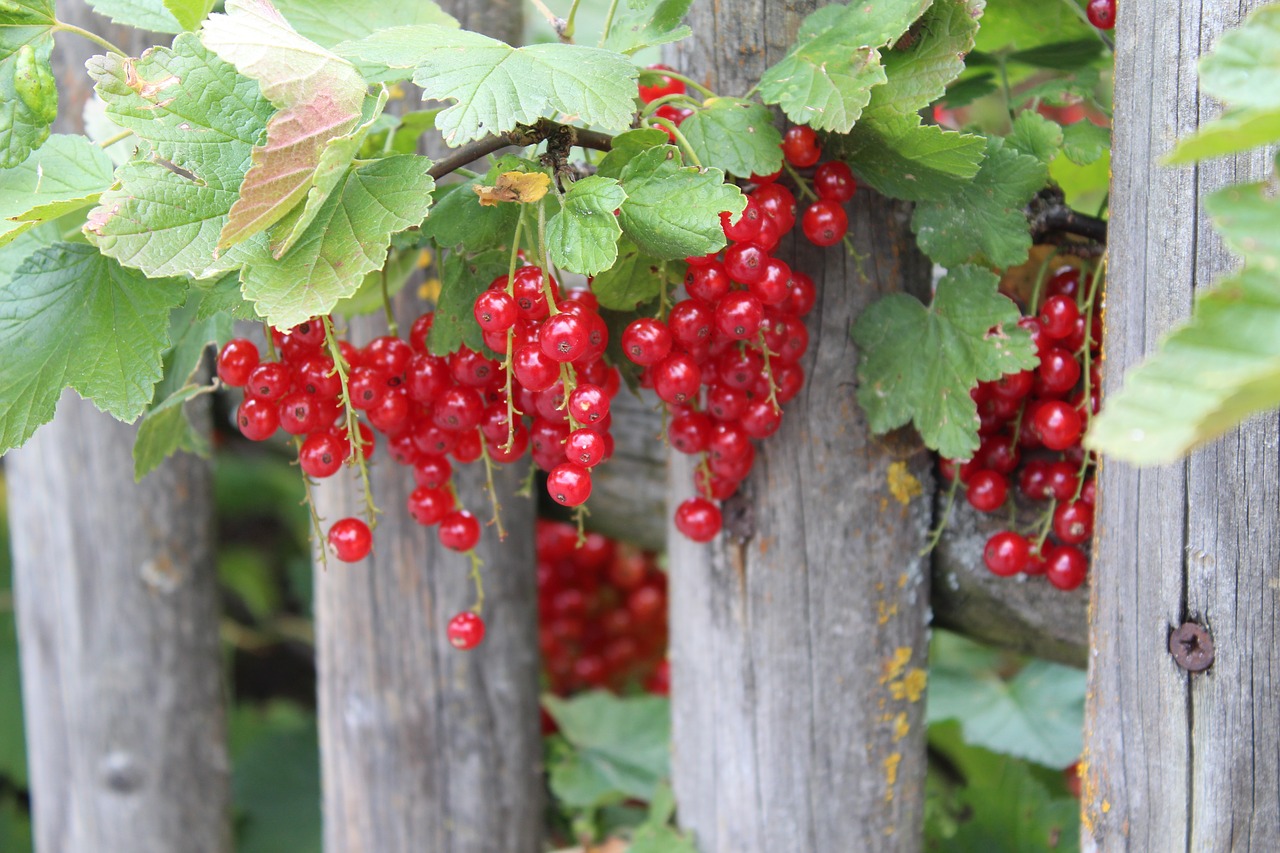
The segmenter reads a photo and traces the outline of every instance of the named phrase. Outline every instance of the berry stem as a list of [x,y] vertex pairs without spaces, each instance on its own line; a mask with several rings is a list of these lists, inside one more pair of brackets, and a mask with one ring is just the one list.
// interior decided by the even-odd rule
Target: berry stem
[[[303,473],[302,477],[304,485],[304,497],[302,503],[307,505],[315,541],[319,545],[318,550],[322,569],[327,569],[328,549],[324,546],[325,538],[323,527],[323,521],[318,512],[314,499],[313,489],[315,484],[310,477]],[[302,436],[294,436],[293,441],[296,449],[300,450],[304,440]]]
[[660,321],[665,321],[669,306],[669,301],[667,271],[667,261],[663,260],[660,264],[659,268],[660,284],[660,289],[659,294],[660,300],[657,318]]
[[563,37],[567,42],[572,43],[573,38],[575,31],[575,18],[580,4],[580,0],[573,0],[569,11],[566,17]]
[[960,483],[959,471],[956,470],[947,492],[947,497],[941,518],[936,526],[931,530],[928,542],[919,553],[921,557],[929,555],[937,546],[948,525]]
[[717,97],[717,93],[711,89],[688,76],[682,73],[667,69],[662,69],[659,73],[664,76],[682,82],[688,86],[693,88],[709,98]]
[[574,520],[576,524],[578,537],[577,542],[578,548],[586,543],[585,521],[586,517],[590,514],[585,504],[580,504],[574,508]]
[[537,468],[536,464],[531,461],[528,466],[526,476],[520,487],[514,494],[519,497],[531,498],[533,494],[533,488],[535,483]]
[[347,367],[330,317],[326,315],[321,318],[324,326],[326,345],[334,362],[334,369],[339,378],[341,387],[340,398],[344,409],[347,427],[347,438],[350,449],[350,457],[358,467],[365,496],[366,508],[365,514],[371,530],[376,528],[378,511],[373,499],[367,464],[364,453],[364,441],[359,429],[359,420],[355,409],[351,403]]
[[765,338],[764,328],[762,328],[758,331],[759,347],[763,357],[765,374],[768,380],[769,386],[769,401],[772,405],[775,412],[781,412],[781,407],[777,399],[777,387],[771,365],[771,354]]
[[600,41],[598,46],[603,48],[611,29],[612,24],[618,4],[618,0],[611,0],[610,4],[607,10],[601,33]]
[[1035,284],[1028,309],[1028,316],[1037,316],[1040,310],[1040,298],[1047,278],[1049,266],[1058,255],[1061,249],[1055,246],[1042,262],[1038,269]]
[[672,93],[674,94],[665,95],[647,103],[642,113],[642,118],[647,118],[653,115],[657,109],[664,105],[671,103],[680,102],[688,103],[696,107],[700,106],[696,100],[684,93]]
[[507,534],[501,519],[501,505],[496,490],[493,474],[493,463],[488,450],[488,442],[481,430],[477,426],[477,431],[480,436],[481,454],[485,466],[486,478],[486,484],[493,512],[493,525],[500,541],[505,541]]
[[98,142],[97,144],[99,148],[104,149],[108,148],[116,143],[124,140],[133,135],[135,131],[129,130],[124,130]]
[[690,163],[701,170],[702,164],[687,139],[675,124],[670,120],[657,116],[650,116],[649,121],[668,130]]
[[[508,417],[508,436],[504,449],[509,452],[514,442],[514,426],[516,414],[513,391],[513,365],[514,325],[507,330],[506,338],[505,357],[503,367],[505,379],[504,391],[507,403]],[[519,246],[524,216],[519,216],[516,223],[510,255],[506,290],[508,295],[514,297],[514,276],[518,260]]]
[[471,609],[478,615],[482,614],[484,599],[484,591],[481,573],[483,561],[474,548],[466,552],[471,564],[469,575],[473,582],[476,594],[475,603]]
[[380,271],[380,284],[383,308],[389,332],[393,336],[399,337],[398,327],[392,307],[388,289],[388,279],[385,265]]

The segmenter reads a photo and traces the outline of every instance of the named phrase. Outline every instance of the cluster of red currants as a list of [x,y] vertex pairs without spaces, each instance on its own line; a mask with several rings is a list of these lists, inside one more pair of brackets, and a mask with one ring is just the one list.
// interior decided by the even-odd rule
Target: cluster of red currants
[[999,576],[1044,575],[1052,585],[1068,591],[1082,585],[1088,572],[1088,559],[1080,546],[1092,537],[1095,494],[1093,454],[1080,445],[1089,420],[1099,410],[1101,315],[1094,308],[1097,301],[1097,277],[1082,282],[1080,270],[1065,266],[1047,280],[1046,297],[1035,315],[1022,318],[1018,325],[1030,332],[1041,362],[1036,370],[1009,374],[994,382],[980,384],[972,394],[979,406],[981,447],[969,461],[941,460],[942,473],[948,480],[958,475],[971,505],[982,512],[994,512],[1006,504],[1012,479],[1026,499],[1050,502],[1039,526],[1028,533],[1006,530],[991,536],[983,554],[988,569]]
[[580,545],[576,526],[539,519],[536,532],[540,648],[550,691],[563,696],[585,689],[607,688],[619,691],[634,684],[654,693],[668,694],[666,576],[657,566],[654,555],[615,541],[597,533],[589,533]]

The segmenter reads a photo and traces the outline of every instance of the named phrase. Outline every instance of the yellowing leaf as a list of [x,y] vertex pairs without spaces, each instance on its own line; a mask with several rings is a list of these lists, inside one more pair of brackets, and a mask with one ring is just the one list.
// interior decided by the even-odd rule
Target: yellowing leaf
[[535,203],[545,196],[550,187],[551,181],[550,176],[543,172],[528,173],[517,171],[512,171],[499,174],[495,186],[476,185],[472,187],[482,206],[494,206],[502,202]]

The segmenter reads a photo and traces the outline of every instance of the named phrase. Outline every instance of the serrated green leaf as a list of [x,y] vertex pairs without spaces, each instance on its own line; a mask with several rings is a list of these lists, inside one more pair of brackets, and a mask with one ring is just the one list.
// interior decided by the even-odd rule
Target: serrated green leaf
[[887,110],[902,115],[914,114],[942,97],[951,81],[955,80],[965,68],[964,56],[973,48],[981,6],[979,0],[935,0],[921,19],[918,27],[919,35],[909,48],[896,47],[884,54],[882,61],[887,77],[886,83],[872,89],[867,113]]
[[162,0],[88,0],[88,4],[97,12],[118,24],[152,32],[174,34],[182,32],[185,28],[167,7],[167,3]]
[[429,350],[435,355],[446,355],[457,351],[464,344],[476,352],[483,352],[483,334],[475,320],[473,310],[475,298],[486,289],[498,277],[508,273],[510,257],[506,251],[492,250],[467,258],[452,252],[440,261],[442,272],[442,285],[428,342]]
[[[434,25],[453,28],[459,27],[458,21],[430,0],[416,0],[410,3],[372,3],[367,0],[275,0],[275,5],[294,28],[304,37],[331,50],[346,42],[357,40],[384,29],[407,25]],[[340,55],[344,55],[342,50],[335,50]]]
[[625,165],[637,155],[648,149],[668,144],[669,138],[663,130],[651,128],[644,128],[625,132],[614,137],[610,150],[601,161],[596,173],[604,177],[619,178]]
[[1165,161],[1170,164],[1183,164],[1237,153],[1280,141],[1280,109],[1245,109],[1228,112],[1219,118],[1201,125],[1196,133],[1181,139]]
[[133,450],[135,481],[140,481],[176,452],[182,449],[205,457],[210,451],[208,439],[193,427],[185,410],[185,404],[198,396],[216,391],[217,385],[188,385],[179,389],[147,412],[140,423]]
[[1221,36],[1211,52],[1202,57],[1199,63],[1199,84],[1203,91],[1237,108],[1265,109],[1269,110],[1280,109],[1280,88],[1273,85],[1280,71],[1280,5],[1268,4],[1254,10],[1239,27],[1228,31]]
[[678,149],[668,145],[647,150],[633,158],[622,171],[621,181],[627,197],[621,208],[620,224],[628,237],[647,253],[660,260],[681,260],[688,256],[703,255],[722,249],[726,243],[719,214],[726,211],[736,216],[746,207],[746,199],[735,185],[725,184],[722,170],[683,167]]
[[1211,194],[1205,199],[1204,206],[1215,227],[1230,248],[1244,257],[1247,264],[1273,274],[1280,273],[1280,199],[1275,194],[1275,187],[1266,182],[1230,186]]
[[792,122],[824,130],[846,133],[852,128],[871,99],[872,88],[887,81],[879,48],[900,37],[929,6],[932,0],[871,0],[850,4],[825,6],[808,16],[802,24],[795,43],[783,60],[765,71],[759,84],[759,91],[765,103],[778,105]]
[[712,98],[681,123],[681,130],[701,163],[747,179],[753,174],[768,175],[778,171],[782,166],[781,134],[774,125],[772,112],[758,103],[731,98]]
[[211,277],[239,266],[252,248],[244,244],[219,255],[217,241],[250,163],[251,151],[263,133],[273,110],[255,82],[239,75],[233,67],[205,48],[196,35],[184,32],[175,39],[172,48],[153,48],[138,60],[109,55],[91,58],[87,66],[114,122],[135,132],[148,146],[116,173],[119,187],[103,194],[86,227],[87,236],[106,254],[153,277],[187,275],[197,278]]
[[[242,74],[260,83],[263,95],[279,110],[268,122],[266,140],[252,151],[252,161],[219,239],[218,246],[223,250],[266,230],[282,219],[317,184],[316,173],[332,142],[350,135],[361,121],[367,83],[353,64],[298,34],[267,0],[228,0],[225,14],[211,15],[200,34],[205,45]],[[347,164],[330,163],[329,175],[340,174]],[[352,157],[360,146],[348,146]]]
[[832,137],[827,144],[831,153],[848,162],[859,179],[883,194],[896,198],[913,201],[940,201],[961,192],[978,172],[986,150],[985,137],[949,131],[935,125],[921,125],[918,116],[902,117],[879,113],[861,122],[845,137]]
[[1063,146],[1064,134],[1063,128],[1056,123],[1031,110],[1024,110],[1018,114],[1006,139],[1007,144],[1018,151],[1035,157],[1047,165],[1054,159]]
[[26,259],[39,250],[53,245],[62,240],[62,230],[58,224],[46,222],[25,231],[10,243],[0,247],[0,286],[9,281],[18,268]]
[[[601,307],[613,311],[630,311],[658,296],[664,284],[663,262],[646,254],[624,235],[618,245],[618,258],[612,266],[595,277],[592,282],[592,291],[596,296]],[[665,282],[683,280],[685,264],[675,261],[667,261]]]
[[190,31],[197,30],[212,10],[217,0],[163,0],[163,5],[174,17],[183,29]]
[[183,303],[188,285],[182,280],[148,280],[83,244],[61,243],[33,254],[17,270],[12,280],[0,290],[0,435],[0,453],[26,441],[38,426],[52,419],[59,395],[68,385],[119,420],[132,421],[144,411],[162,374],[162,357],[169,345],[167,321],[171,309]]
[[1126,375],[1122,391],[1109,396],[1100,415],[1094,419],[1084,441],[1087,447],[1137,465],[1153,465],[1175,461],[1197,445],[1221,435],[1251,415],[1280,406],[1280,291],[1274,265],[1271,271],[1247,267],[1198,297],[1191,318],[1167,336],[1153,356]]
[[1084,38],[1053,42],[1025,50],[1016,51],[1008,55],[1008,60],[1040,68],[1069,71],[1088,64],[1102,55],[1103,45],[1097,37],[1084,37]]
[[234,320],[260,321],[251,303],[244,299],[241,289],[238,272],[230,272],[215,281],[196,282],[195,285],[201,289],[201,293],[196,318],[201,321],[207,320],[219,314],[223,314]]
[[413,81],[423,89],[423,98],[457,101],[437,115],[437,126],[448,145],[457,146],[559,113],[614,134],[629,127],[637,94],[637,69],[624,57],[612,51],[569,44],[539,44],[518,49],[478,33],[435,26],[403,26],[381,31],[344,47],[347,54],[391,68],[414,68]]
[[[1111,133],[1109,128],[1101,127],[1088,120],[1083,120],[1063,127],[1062,150],[1066,157],[1078,165],[1089,165],[1101,158],[1104,153],[1110,149]],[[1280,131],[1280,122],[1276,127]]]
[[600,803],[599,791],[615,791],[625,796],[645,800],[652,797],[659,783],[669,775],[669,748],[670,730],[669,701],[662,697],[646,696],[619,698],[601,691],[592,691],[567,700],[549,696],[543,696],[543,704],[559,726],[560,733],[573,749],[572,754],[550,768],[551,788],[565,804],[574,807],[589,808]]
[[[49,63],[54,41],[52,29],[56,21],[53,0],[10,0],[10,8],[0,20],[0,168],[9,168],[18,165],[45,142],[49,135],[52,118],[45,110],[28,103],[19,93],[18,79],[20,50],[27,45],[31,51],[30,60],[42,71],[51,73]],[[56,91],[52,94],[56,105]]]
[[1025,205],[1047,181],[1047,167],[1040,160],[1005,146],[1000,138],[988,138],[985,158],[977,174],[946,199],[922,202],[916,208],[912,221],[912,228],[923,251],[938,264],[949,267],[971,262],[1007,267],[1021,263],[1027,258],[1031,243],[1028,221],[1023,211]]
[[1092,37],[1097,41],[1097,34],[1078,12],[1066,4],[1046,3],[1041,0],[987,0],[976,42],[978,51],[991,55],[1019,50],[1027,50],[1043,45]]
[[951,459],[967,459],[979,448],[977,406],[968,392],[980,381],[992,381],[1005,374],[1037,366],[1035,348],[1026,332],[1015,327],[1020,314],[1016,304],[998,292],[998,276],[974,265],[951,269],[939,282],[932,303],[927,307],[909,294],[893,294],[880,299],[863,312],[853,327],[853,338],[860,348],[857,395],[874,432],[883,433],[912,421],[928,447]]
[[621,229],[614,211],[622,205],[627,196],[616,180],[598,176],[589,176],[574,183],[562,200],[561,210],[546,223],[547,245],[551,260],[557,267],[576,273],[592,276],[612,266],[618,256],[618,245]]
[[204,294],[194,287],[185,305],[173,311],[169,319],[171,345],[163,359],[163,377],[155,387],[153,408],[194,381],[209,346],[218,347],[233,336],[233,321],[229,315],[219,313],[200,318]]
[[[245,297],[255,303],[255,311],[273,326],[286,328],[330,311],[338,301],[355,293],[367,273],[383,266],[392,234],[423,221],[431,204],[434,183],[428,172],[431,161],[414,155],[397,155],[368,163],[347,172],[291,249],[277,260],[265,246],[256,246],[246,258],[241,278]],[[297,209],[277,227],[283,230],[292,226],[291,217],[301,215]]]
[[682,22],[693,0],[645,0],[640,3],[633,3],[616,15],[611,25],[603,47],[620,53],[629,54],[648,48],[679,41],[692,34],[692,30]]
[[997,667],[1004,661],[992,660],[989,665],[973,664],[965,647],[985,648],[955,635],[944,634],[944,643],[935,640],[931,654],[926,715],[930,726],[945,720],[959,720],[966,743],[1054,768],[1065,768],[1079,757],[1083,747],[1082,739],[1086,674],[1081,670],[1044,661],[1031,661],[1011,678],[1003,678]]
[[55,219],[71,211],[91,205],[113,182],[113,165],[105,153],[82,136],[55,135],[23,163],[0,172],[0,247],[39,223]]
[[472,254],[510,245],[520,208],[512,203],[483,207],[472,187],[484,185],[489,179],[482,176],[461,184],[454,185],[440,198],[432,215],[423,225],[422,233],[442,246],[450,248],[460,247],[465,253]]

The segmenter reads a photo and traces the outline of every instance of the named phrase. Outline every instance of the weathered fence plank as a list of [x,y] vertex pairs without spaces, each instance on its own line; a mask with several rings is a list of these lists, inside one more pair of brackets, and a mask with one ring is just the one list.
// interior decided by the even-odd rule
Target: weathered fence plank
[[[442,548],[433,529],[422,528],[408,516],[404,505],[413,485],[412,473],[379,455],[372,475],[375,501],[381,510],[372,557],[354,566],[330,560],[326,571],[316,567],[317,647],[326,851],[333,853],[534,853],[540,849],[543,804],[532,500],[512,496],[524,476],[521,465],[499,471],[496,479],[509,539],[500,544],[489,527],[478,549],[484,564],[486,638],[479,648],[464,653],[450,648],[445,631],[449,619],[474,601],[468,558]],[[510,0],[460,1],[441,4],[467,27],[510,41],[519,39],[522,23],[519,6]],[[358,512],[365,500],[357,480],[342,476],[318,489],[321,512],[329,521]],[[458,470],[455,480],[462,503],[483,520],[491,516],[480,463]],[[424,306],[407,288],[395,301],[402,331]],[[382,321],[363,318],[353,323],[353,340],[361,342],[386,331]]]
[[[230,848],[229,790],[214,561],[211,471],[208,462],[183,454],[168,461],[141,483],[134,485],[132,449],[136,429],[118,423],[67,391],[54,418],[23,448],[6,455],[25,713],[36,847],[42,851],[94,851],[98,853],[169,853],[176,850],[220,851]],[[83,62],[101,49],[74,35],[60,34],[53,59],[61,100],[57,132],[82,132],[82,108],[92,89]],[[134,55],[157,40],[152,35],[110,25],[76,0],[57,4],[61,20],[102,34]],[[208,409],[197,416],[208,429]]]
[[[785,238],[780,255],[819,284],[819,302],[808,320],[812,344],[804,362],[809,384],[789,406],[781,431],[759,448],[755,470],[743,487],[745,500],[726,508],[726,533],[710,546],[692,544],[672,529],[669,536],[674,738],[673,773],[680,820],[706,851],[913,850],[920,848],[925,764],[923,710],[929,563],[918,556],[932,515],[931,500],[921,495],[903,507],[888,486],[889,466],[899,462],[931,492],[929,458],[913,435],[872,438],[854,396],[857,353],[848,335],[852,321],[877,295],[906,288],[927,293],[929,268],[906,226],[909,209],[861,190],[851,205],[851,233],[864,262],[865,279],[845,251],[813,249],[797,232]],[[670,63],[726,94],[743,94],[785,52],[801,20],[818,3],[725,0],[696,3],[689,19],[696,35],[670,50]],[[691,494],[691,461],[681,457],[670,465],[670,507]]]
[[[1110,851],[1280,850],[1280,805],[1275,797],[1280,771],[1280,704],[1274,665],[1280,650],[1274,574],[1280,559],[1280,476],[1276,456],[1280,432],[1275,414],[1256,419],[1178,464],[1142,471],[1108,460],[1101,467],[1092,590],[1091,653],[1086,727],[1085,848]],[[1234,264],[1199,209],[1200,198],[1225,184],[1260,176],[1266,164],[1261,156],[1230,158],[1193,167],[1169,168],[1159,162],[1175,141],[1218,109],[1197,91],[1195,62],[1223,30],[1235,25],[1254,3],[1154,1],[1122,5],[1117,27],[1115,125],[1105,345],[1105,393],[1119,388],[1124,371],[1152,350],[1160,334],[1189,313],[1194,291]],[[1170,632],[1188,621],[1211,631],[1217,654],[1209,671],[1193,676],[1176,665],[1169,652]]]

